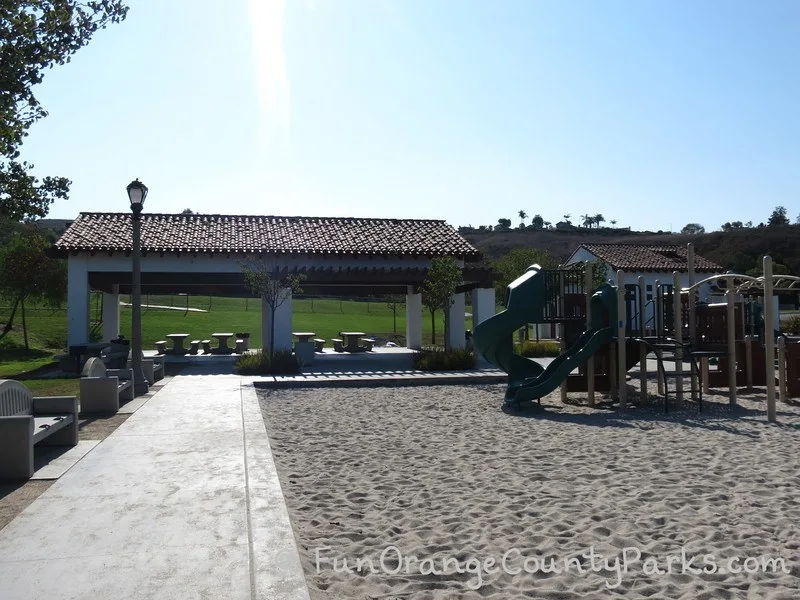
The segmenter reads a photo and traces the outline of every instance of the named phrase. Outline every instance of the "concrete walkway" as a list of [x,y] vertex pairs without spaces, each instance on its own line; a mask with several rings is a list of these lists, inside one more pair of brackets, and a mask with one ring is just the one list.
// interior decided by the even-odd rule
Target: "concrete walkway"
[[308,592],[252,380],[232,375],[207,375],[191,368],[189,376],[176,376],[114,432],[74,466],[0,532],[0,598],[7,600],[45,598],[49,600],[144,599],[308,599]]

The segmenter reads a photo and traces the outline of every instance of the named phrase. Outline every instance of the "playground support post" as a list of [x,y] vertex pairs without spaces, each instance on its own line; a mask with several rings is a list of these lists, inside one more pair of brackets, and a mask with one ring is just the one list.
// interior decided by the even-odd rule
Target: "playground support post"
[[781,402],[788,402],[786,371],[786,358],[785,337],[781,336],[778,340],[778,369],[779,391]]
[[619,403],[620,409],[624,410],[627,406],[626,367],[626,332],[625,328],[626,316],[624,274],[623,270],[618,270],[616,279],[617,289],[617,340],[617,350],[618,356],[617,360],[618,374],[617,378]]
[[[654,320],[655,334],[656,338],[660,340],[662,338],[663,330],[663,325],[662,321],[663,317],[663,303],[660,292],[661,286],[660,280],[656,280],[654,286],[654,296],[655,300],[654,305]],[[665,396],[665,383],[662,369],[657,368],[657,391],[660,396]]]
[[764,255],[763,260],[764,321],[764,339],[766,363],[767,418],[769,422],[776,422],[775,392],[775,363],[774,314],[773,291],[773,270],[771,257]]
[[[559,265],[559,301],[561,304],[559,314],[564,315],[566,311],[564,306],[565,298],[565,273],[563,269],[563,265]],[[565,335],[566,325],[563,321],[559,324],[560,345],[561,351],[563,354],[567,349],[567,343]],[[568,398],[567,393],[567,378],[565,378],[560,385],[560,398],[562,403],[566,403]]]
[[729,405],[735,406],[737,402],[737,384],[736,373],[737,369],[736,360],[735,325],[735,292],[733,288],[733,278],[728,278],[726,281],[727,292],[726,290],[727,312],[727,334],[728,368]]
[[[639,318],[639,337],[645,338],[645,284],[643,276],[638,276],[638,298],[639,302],[638,306]],[[647,400],[648,396],[647,391],[647,363],[646,365],[647,349],[645,344],[640,342],[639,347],[640,357],[639,361],[640,365],[640,378],[641,398],[643,402]]]
[[676,371],[676,398],[681,401],[683,397],[683,353],[681,345],[682,343],[682,331],[683,327],[681,309],[681,282],[680,275],[677,271],[673,271],[673,305],[674,337],[676,344],[674,355]]
[[[696,324],[696,303],[697,291],[694,286],[696,282],[694,263],[695,262],[693,245],[690,241],[687,245],[687,255],[688,277],[689,290],[687,299],[688,319],[689,346],[693,349],[697,349]],[[691,387],[692,397],[695,398],[698,391],[698,380],[696,370],[691,370]]]
[[746,380],[746,387],[748,392],[752,391],[753,385],[753,360],[752,351],[753,335],[745,335],[745,358]]
[[[585,262],[584,285],[586,300],[586,326],[588,331],[591,325],[591,308],[592,286],[593,280],[592,273],[593,267],[591,262]],[[587,391],[588,405],[592,408],[595,404],[595,365],[594,356],[590,356],[587,361],[586,365],[587,387]]]

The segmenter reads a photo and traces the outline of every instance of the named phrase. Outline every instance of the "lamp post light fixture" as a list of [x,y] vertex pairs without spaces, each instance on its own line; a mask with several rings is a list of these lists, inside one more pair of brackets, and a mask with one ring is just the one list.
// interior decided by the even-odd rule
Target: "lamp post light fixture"
[[149,391],[149,386],[142,369],[141,305],[141,273],[140,260],[141,256],[140,218],[146,196],[149,189],[137,179],[127,185],[127,191],[133,216],[132,224],[133,228],[132,243],[132,289],[131,293],[132,315],[131,347],[134,395],[143,395]]

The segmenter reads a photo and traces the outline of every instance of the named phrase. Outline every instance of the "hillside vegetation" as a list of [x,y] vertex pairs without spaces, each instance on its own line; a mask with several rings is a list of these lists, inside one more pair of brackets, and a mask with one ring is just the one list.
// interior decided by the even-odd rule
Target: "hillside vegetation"
[[559,260],[565,261],[576,248],[585,243],[670,244],[682,245],[693,241],[697,253],[732,271],[744,272],[760,264],[761,257],[766,254],[770,255],[775,263],[785,264],[794,275],[800,274],[800,225],[780,225],[776,226],[747,228],[698,234],[657,233],[610,229],[580,229],[572,231],[548,230],[518,230],[483,232],[462,232],[462,236],[483,253],[486,260],[491,261],[497,260],[514,248],[537,248],[547,250]]

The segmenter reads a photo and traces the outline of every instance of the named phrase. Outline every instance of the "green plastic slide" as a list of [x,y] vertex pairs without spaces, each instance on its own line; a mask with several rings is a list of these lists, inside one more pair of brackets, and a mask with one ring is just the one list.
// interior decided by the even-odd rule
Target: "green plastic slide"
[[488,361],[509,374],[509,382],[504,402],[511,404],[539,398],[553,391],[568,377],[569,373],[610,342],[614,336],[613,326],[617,318],[616,293],[612,286],[605,284],[595,291],[590,302],[590,328],[584,332],[573,346],[553,360],[546,368],[533,360],[513,353],[513,333],[528,323],[542,322],[547,292],[541,267],[534,265],[508,286],[506,296],[506,309],[476,326],[473,339],[476,350]]

